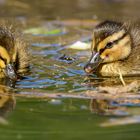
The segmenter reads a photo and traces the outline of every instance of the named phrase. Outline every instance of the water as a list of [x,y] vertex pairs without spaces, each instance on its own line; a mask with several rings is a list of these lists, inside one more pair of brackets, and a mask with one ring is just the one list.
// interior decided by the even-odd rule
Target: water
[[[99,1],[85,0],[68,1],[46,0],[30,2],[25,0],[20,1],[0,0],[1,12],[1,19],[13,20],[24,33],[34,28],[34,30],[25,35],[25,40],[30,41],[30,51],[32,56],[31,63],[31,70],[29,74],[24,76],[23,80],[13,83],[14,88],[9,88],[5,85],[10,85],[8,81],[3,81],[0,87],[0,139],[3,140],[28,139],[32,140],[39,139],[81,139],[93,139],[98,140],[103,139],[129,140],[140,139],[139,133],[140,129],[140,114],[139,112],[140,100],[136,98],[130,99],[119,98],[117,99],[96,98],[92,99],[82,94],[88,91],[96,91],[97,86],[110,86],[114,87],[121,84],[120,80],[116,79],[101,79],[94,75],[93,77],[87,77],[83,69],[83,67],[88,60],[90,53],[90,49],[82,50],[70,49],[68,46],[79,40],[81,41],[90,42],[92,28],[100,19],[115,18],[117,17],[122,18],[139,19],[139,1],[104,0]],[[129,83],[137,78],[128,78],[124,80]],[[6,12],[10,9],[11,12]]]

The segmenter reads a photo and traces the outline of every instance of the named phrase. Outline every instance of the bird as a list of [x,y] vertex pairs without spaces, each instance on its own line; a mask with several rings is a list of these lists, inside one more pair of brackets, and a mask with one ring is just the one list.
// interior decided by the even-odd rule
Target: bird
[[24,75],[29,69],[29,52],[27,42],[26,44],[20,33],[14,29],[13,30],[13,26],[0,25],[0,79],[4,78],[8,78],[8,79],[16,81],[17,80],[19,76]]
[[127,22],[107,20],[106,20],[101,22],[97,25],[95,27],[93,30],[93,34],[91,46],[91,55],[89,60],[84,67],[85,72],[88,74],[95,74],[103,76],[119,76],[120,74],[123,76],[134,76],[140,75],[140,27],[138,23],[133,23],[129,21]]

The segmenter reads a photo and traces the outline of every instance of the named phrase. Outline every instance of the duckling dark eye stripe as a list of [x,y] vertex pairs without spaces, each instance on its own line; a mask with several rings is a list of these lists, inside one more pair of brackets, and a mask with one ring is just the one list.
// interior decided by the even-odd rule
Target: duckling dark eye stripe
[[111,43],[116,44],[117,43],[124,38],[127,34],[127,33],[128,32],[124,33],[121,37],[116,40],[115,40]]
[[104,49],[100,49],[99,54],[101,55],[104,51],[106,48],[102,48]]
[[[117,43],[124,38],[127,34],[128,33],[124,33],[121,37],[116,40],[112,41],[112,45]],[[101,49],[100,48],[99,54],[100,52],[100,56],[104,51],[106,49],[107,49],[106,47]],[[109,49],[111,49],[111,48],[107,48]]]
[[5,59],[0,56],[0,58],[6,65],[7,63],[6,59]]

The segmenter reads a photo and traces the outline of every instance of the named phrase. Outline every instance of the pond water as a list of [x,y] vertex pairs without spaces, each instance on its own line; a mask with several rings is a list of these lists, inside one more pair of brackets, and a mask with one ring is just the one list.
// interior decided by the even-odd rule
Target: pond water
[[[18,81],[12,85],[14,88],[9,88],[9,83],[5,82],[1,82],[0,91],[0,140],[30,139],[31,140],[42,139],[40,140],[49,139],[70,139],[93,139],[98,140],[102,139],[127,140],[135,140],[140,139],[139,133],[140,129],[140,114],[139,112],[140,100],[135,98],[130,100],[124,99],[114,100],[103,98],[102,99],[96,98],[93,99],[81,96],[87,91],[96,91],[97,86],[112,86],[121,85],[120,79],[103,79],[96,76],[96,75],[89,77],[84,72],[83,67],[88,60],[90,55],[90,49],[82,50],[69,48],[72,44],[78,41],[82,41],[86,43],[90,43],[93,27],[97,24],[99,20],[119,17],[120,18],[140,19],[139,8],[140,1],[136,0],[133,1],[129,0],[102,0],[98,1],[86,0],[62,0],[58,2],[57,0],[36,0],[32,1],[24,0],[0,0],[1,14],[1,20],[5,19],[11,21],[14,17],[14,22],[23,33],[25,33],[25,40],[30,43],[29,48],[31,55],[31,70],[29,74],[24,76],[22,80]],[[129,83],[135,79],[127,78],[125,81]],[[64,96],[55,96],[59,94]]]

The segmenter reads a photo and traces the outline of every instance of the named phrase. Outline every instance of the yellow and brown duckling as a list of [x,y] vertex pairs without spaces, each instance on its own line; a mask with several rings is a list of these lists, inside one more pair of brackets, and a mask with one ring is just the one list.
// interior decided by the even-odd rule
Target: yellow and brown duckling
[[18,75],[19,75],[27,71],[29,67],[29,56],[26,44],[24,43],[18,34],[9,27],[1,26],[0,29],[0,78],[4,78],[7,77],[13,80],[16,80]]
[[112,21],[104,21],[96,26],[94,30],[93,36],[92,47],[91,45],[92,53],[91,58],[84,68],[87,73],[98,73],[102,75],[103,76],[116,76],[120,74],[120,72],[123,76],[132,75],[139,75],[140,73],[140,29],[137,25],[133,25],[130,23],[124,23]]

